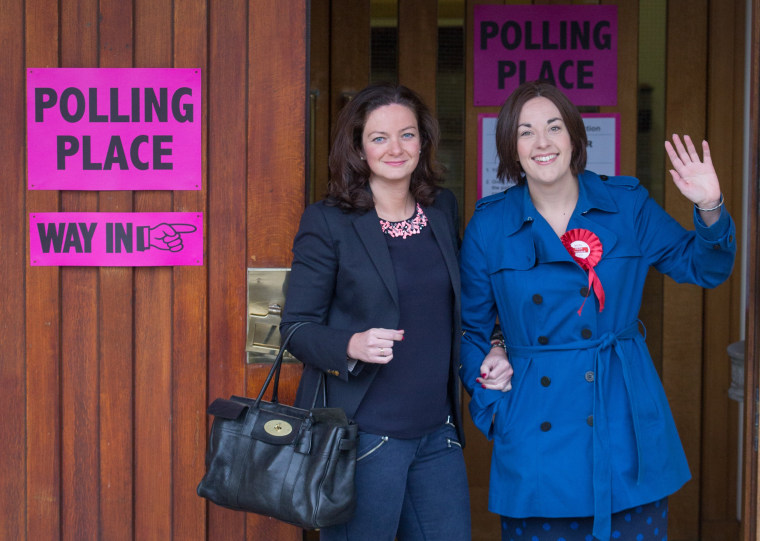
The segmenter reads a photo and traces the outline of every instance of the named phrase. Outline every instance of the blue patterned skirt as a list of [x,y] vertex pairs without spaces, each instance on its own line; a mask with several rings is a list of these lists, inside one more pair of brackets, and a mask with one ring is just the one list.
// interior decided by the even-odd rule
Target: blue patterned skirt
[[[502,541],[596,541],[592,535],[593,517],[569,518],[514,518],[501,516]],[[611,540],[616,541],[667,541],[667,528],[668,506],[667,497],[659,501],[614,513],[612,517],[612,531]]]

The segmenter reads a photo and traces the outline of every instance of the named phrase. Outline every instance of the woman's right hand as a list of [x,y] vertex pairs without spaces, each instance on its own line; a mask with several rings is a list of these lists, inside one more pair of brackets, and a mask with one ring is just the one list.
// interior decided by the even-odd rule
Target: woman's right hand
[[404,336],[404,330],[395,330],[380,328],[373,328],[360,333],[355,333],[350,339],[348,344],[347,353],[349,358],[356,359],[367,363],[386,364],[393,358],[393,346],[395,342],[403,340]]
[[491,389],[506,392],[512,389],[511,381],[513,374],[513,368],[509,361],[505,350],[499,347],[493,347],[486,356],[480,368],[481,377],[475,380],[485,389]]

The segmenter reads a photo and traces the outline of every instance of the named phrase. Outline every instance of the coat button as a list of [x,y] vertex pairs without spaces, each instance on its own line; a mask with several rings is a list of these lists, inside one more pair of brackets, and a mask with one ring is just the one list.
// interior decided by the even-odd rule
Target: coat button
[[542,422],[540,426],[541,431],[546,432],[548,432],[550,429],[551,431],[551,423],[549,422]]
[[604,181],[607,181],[609,177],[606,175],[600,175],[600,179]]
[[547,345],[549,342],[549,338],[545,336],[539,336],[538,340],[539,344],[543,345]]
[[550,386],[551,382],[551,379],[548,377],[547,376],[543,376],[540,381],[542,386],[546,387]]
[[331,375],[335,376],[339,376],[340,374],[341,373],[337,370],[330,370],[327,372]]
[[589,415],[586,420],[588,426],[593,427],[594,422],[593,415]]
[[721,248],[719,244],[714,244],[716,245],[713,245],[712,249],[715,250],[720,250]]
[[590,383],[594,381],[595,377],[594,372],[592,371],[587,371],[585,374],[585,380]]
[[543,300],[543,297],[539,294],[534,294],[532,298],[532,300],[534,303],[534,304],[538,305],[542,304]]
[[592,334],[592,332],[590,329],[586,328],[584,328],[583,330],[582,328],[581,334],[582,338],[587,339],[591,338]]
[[589,295],[589,288],[585,286],[580,289],[580,295],[583,297],[588,297]]

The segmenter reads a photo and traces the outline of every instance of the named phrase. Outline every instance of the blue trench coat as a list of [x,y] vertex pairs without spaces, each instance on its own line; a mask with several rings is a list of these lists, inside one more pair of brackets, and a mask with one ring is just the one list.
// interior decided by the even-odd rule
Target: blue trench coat
[[[471,397],[470,411],[475,424],[494,444],[490,478],[489,511],[513,517],[595,517],[594,535],[608,540],[611,513],[660,499],[678,490],[691,476],[659,376],[654,368],[638,319],[644,284],[650,265],[676,280],[710,288],[721,284],[731,273],[736,249],[735,224],[724,207],[718,221],[708,228],[694,210],[695,231],[687,231],[656,203],[634,177],[603,177],[587,170],[579,176],[579,200],[566,230],[581,228],[597,234],[604,252],[595,270],[606,295],[603,312],[593,291],[589,292],[588,273],[574,261],[554,231],[533,206],[526,184],[480,200],[466,230],[461,252],[463,336],[460,375]],[[498,314],[514,373],[509,393],[483,389],[476,382],[481,364],[490,347],[490,335]]]

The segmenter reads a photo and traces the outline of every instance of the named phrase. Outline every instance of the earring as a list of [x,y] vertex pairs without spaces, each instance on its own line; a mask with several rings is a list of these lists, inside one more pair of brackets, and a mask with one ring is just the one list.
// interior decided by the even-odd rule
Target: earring
[[365,160],[365,157],[361,156],[360,155],[360,160]]

